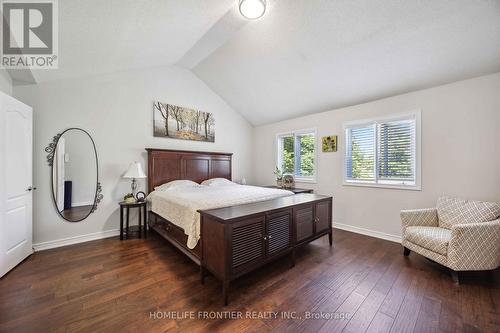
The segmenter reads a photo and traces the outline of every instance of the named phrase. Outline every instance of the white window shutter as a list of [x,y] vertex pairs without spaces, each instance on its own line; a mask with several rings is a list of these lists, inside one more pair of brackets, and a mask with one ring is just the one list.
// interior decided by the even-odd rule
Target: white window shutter
[[406,120],[378,123],[378,127],[378,179],[382,181],[409,182],[415,182],[415,128],[416,124],[414,119]]
[[375,181],[375,164],[376,140],[375,133],[376,129],[374,124],[370,124],[363,126],[359,126],[346,129],[346,140],[347,144],[346,155],[346,165],[345,167],[347,180],[370,181]]

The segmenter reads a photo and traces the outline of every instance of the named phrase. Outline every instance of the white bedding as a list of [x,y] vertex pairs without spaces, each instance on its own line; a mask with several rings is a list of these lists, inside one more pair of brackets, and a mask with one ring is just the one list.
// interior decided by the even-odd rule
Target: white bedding
[[193,249],[196,245],[200,237],[200,216],[197,210],[202,209],[211,209],[268,200],[286,196],[293,195],[293,192],[285,190],[235,184],[226,186],[208,186],[202,185],[195,187],[187,187],[171,189],[163,191],[154,191],[147,197],[151,203],[152,211],[178,226],[182,228],[188,237],[187,247]]

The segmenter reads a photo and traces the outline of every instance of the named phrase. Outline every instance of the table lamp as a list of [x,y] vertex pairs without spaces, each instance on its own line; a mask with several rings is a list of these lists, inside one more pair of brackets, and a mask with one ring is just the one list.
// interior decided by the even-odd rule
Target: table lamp
[[133,196],[135,198],[137,186],[136,179],[146,178],[147,177],[144,172],[140,163],[138,162],[134,162],[132,163],[131,163],[127,171],[123,176],[123,178],[133,179],[132,180],[131,187]]

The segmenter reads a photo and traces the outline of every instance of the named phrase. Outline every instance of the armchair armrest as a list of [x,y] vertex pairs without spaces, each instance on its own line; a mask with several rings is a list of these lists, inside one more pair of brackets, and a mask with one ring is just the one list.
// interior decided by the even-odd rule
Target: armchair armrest
[[485,270],[496,269],[500,264],[500,218],[494,221],[463,224],[457,224],[452,226],[450,244],[449,242],[448,257],[450,268],[456,270]]
[[431,226],[438,227],[438,217],[436,208],[425,208],[427,209],[403,210],[400,212],[400,216],[403,228],[403,235],[405,229],[410,226]]

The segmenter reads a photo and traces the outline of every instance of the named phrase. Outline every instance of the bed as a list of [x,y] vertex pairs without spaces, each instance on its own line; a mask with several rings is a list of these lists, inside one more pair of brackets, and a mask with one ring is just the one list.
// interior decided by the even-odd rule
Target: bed
[[[239,185],[231,182],[232,154],[154,149],[146,149],[148,153],[148,198],[151,203],[148,224],[165,239],[175,246],[200,267],[200,276],[202,284],[207,273],[211,273],[222,282],[222,293],[224,304],[228,304],[229,282],[283,256],[289,256],[292,268],[294,266],[296,249],[328,234],[330,246],[332,246],[332,197],[314,194],[295,194],[285,190]],[[184,183],[192,181],[190,186],[176,187],[171,184]]]
[[186,246],[190,249],[194,249],[200,238],[200,215],[197,210],[203,210],[219,208],[244,204],[268,200],[293,195],[293,192],[285,190],[243,185],[238,184],[225,179],[215,178],[207,185],[184,180],[171,182],[166,185],[175,185],[166,189],[158,189],[149,194],[148,198],[151,203],[151,211],[178,227],[182,228],[187,238]]
[[[200,246],[198,245],[200,236],[200,215],[197,211],[203,209],[211,209],[268,200],[293,195],[290,191],[253,186],[247,186],[229,182],[232,178],[232,153],[169,150],[148,148],[148,186],[150,206],[149,219],[149,226],[180,250],[196,263],[200,265]],[[229,184],[209,186],[201,185],[197,187],[179,187],[163,191],[154,189],[169,182],[180,180],[188,180],[199,184],[212,178],[226,179]]]

